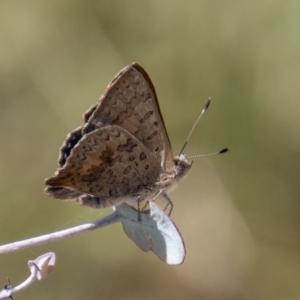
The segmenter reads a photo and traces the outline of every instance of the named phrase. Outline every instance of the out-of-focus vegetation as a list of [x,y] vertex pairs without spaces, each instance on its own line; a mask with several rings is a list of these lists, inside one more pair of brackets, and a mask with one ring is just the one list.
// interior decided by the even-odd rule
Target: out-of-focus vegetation
[[227,146],[232,150],[227,154],[215,157],[196,159],[190,175],[171,196],[175,205],[172,217],[184,236],[188,254],[183,265],[175,267],[165,265],[151,253],[143,253],[123,233],[119,224],[89,234],[46,246],[0,256],[0,284],[6,284],[7,275],[15,285],[28,274],[25,261],[47,251],[55,251],[57,255],[57,266],[49,278],[23,292],[22,299],[261,299],[300,299],[300,258],[299,209],[300,137],[299,132],[300,100],[300,1],[128,1],[0,1],[0,172],[1,204],[0,208],[1,244],[65,228],[104,216],[111,210],[93,210],[53,200],[43,194],[43,180],[55,171],[59,148],[68,132],[82,124],[81,114],[95,103],[113,76],[123,67],[134,61],[139,62],[151,76],[156,89],[175,154],[179,151],[192,125],[208,96],[212,96],[212,105],[195,132],[186,150],[188,155],[212,152]]

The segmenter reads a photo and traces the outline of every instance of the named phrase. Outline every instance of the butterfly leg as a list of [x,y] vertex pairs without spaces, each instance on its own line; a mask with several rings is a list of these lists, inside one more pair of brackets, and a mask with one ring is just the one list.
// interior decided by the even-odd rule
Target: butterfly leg
[[137,202],[138,214],[138,221],[141,221],[141,210],[140,206],[142,199],[139,195],[137,198]]
[[171,207],[170,210],[168,214],[170,216],[172,212],[173,208],[173,204],[171,199],[170,198],[167,194],[162,191],[164,190],[159,190],[159,192],[154,196],[152,200],[149,201],[155,201],[158,196],[161,195],[162,195],[167,202],[167,204],[164,209],[165,212],[170,204]]
[[173,204],[171,199],[170,198],[166,193],[162,193],[162,195],[167,202],[167,204],[165,208],[164,209],[165,212],[168,207],[170,204],[170,210],[168,214],[170,216],[172,212],[173,208]]
[[145,211],[146,208],[148,204],[148,202],[147,200],[145,204],[141,209],[141,211]]
[[151,201],[153,201],[154,202],[158,196],[162,193],[162,190],[159,190],[154,196],[153,198],[148,200],[143,208],[143,211],[149,203]]

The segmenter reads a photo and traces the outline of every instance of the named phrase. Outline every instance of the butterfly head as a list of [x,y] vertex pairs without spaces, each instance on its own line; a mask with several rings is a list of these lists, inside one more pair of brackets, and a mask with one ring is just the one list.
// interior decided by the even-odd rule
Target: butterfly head
[[175,169],[175,177],[177,181],[180,181],[186,177],[192,167],[193,161],[189,161],[187,156],[185,154],[182,153],[178,156],[174,157]]

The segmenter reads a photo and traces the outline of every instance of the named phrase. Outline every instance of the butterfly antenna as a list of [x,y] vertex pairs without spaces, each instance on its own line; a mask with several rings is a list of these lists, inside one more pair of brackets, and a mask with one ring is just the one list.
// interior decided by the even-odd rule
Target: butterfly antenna
[[229,150],[229,148],[225,148],[217,152],[206,154],[202,154],[189,157],[188,158],[190,159],[202,157],[212,156],[228,152]]
[[182,154],[189,140],[197,125],[201,118],[208,108],[210,104],[211,100],[210,96],[207,100],[207,101],[204,106],[199,116],[193,126],[183,146],[180,152],[179,157]]

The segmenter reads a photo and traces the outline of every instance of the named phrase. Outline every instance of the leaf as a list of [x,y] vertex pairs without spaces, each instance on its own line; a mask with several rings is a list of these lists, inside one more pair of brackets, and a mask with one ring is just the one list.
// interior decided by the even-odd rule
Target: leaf
[[124,203],[115,208],[117,212],[123,215],[123,219],[121,222],[124,230],[128,237],[134,241],[143,251],[152,251],[163,261],[170,265],[177,265],[183,263],[185,256],[185,246],[181,235],[176,226],[166,213],[154,202],[150,200],[149,204],[150,208],[150,212],[139,212],[133,208]]
[[51,252],[44,254],[36,258],[33,262],[38,268],[39,272],[38,270],[37,276],[38,280],[44,279],[46,277],[51,273],[54,267],[56,259],[56,257],[55,253]]

